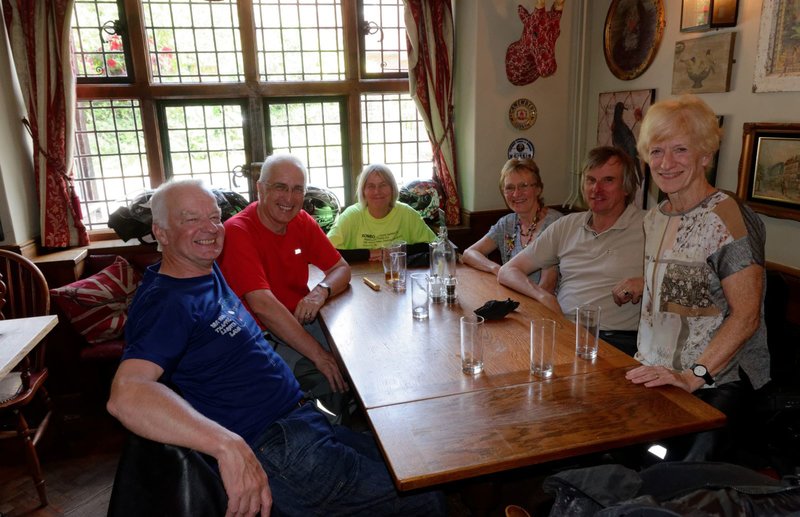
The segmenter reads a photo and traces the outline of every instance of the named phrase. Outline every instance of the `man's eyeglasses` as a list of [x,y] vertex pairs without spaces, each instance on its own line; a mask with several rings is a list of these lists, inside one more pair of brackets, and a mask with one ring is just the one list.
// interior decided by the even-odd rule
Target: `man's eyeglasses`
[[299,185],[290,188],[288,184],[282,183],[266,183],[267,189],[276,192],[283,194],[291,192],[292,195],[298,195],[303,196],[306,192],[305,186]]
[[505,194],[514,194],[517,190],[522,191],[528,190],[533,188],[538,185],[534,183],[521,183],[517,185],[509,184],[511,185],[505,185],[503,191],[504,189]]

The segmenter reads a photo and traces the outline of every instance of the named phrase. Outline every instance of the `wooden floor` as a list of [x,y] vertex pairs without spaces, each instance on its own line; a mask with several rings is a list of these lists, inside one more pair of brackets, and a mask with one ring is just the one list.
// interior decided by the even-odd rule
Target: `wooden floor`
[[0,517],[50,517],[54,516],[93,517],[106,515],[117,463],[124,439],[124,430],[108,415],[98,414],[90,417],[69,419],[60,425],[49,427],[38,447],[45,477],[49,506],[42,508],[31,477],[28,475],[24,458],[11,445],[17,445],[16,440],[5,440],[0,446]]

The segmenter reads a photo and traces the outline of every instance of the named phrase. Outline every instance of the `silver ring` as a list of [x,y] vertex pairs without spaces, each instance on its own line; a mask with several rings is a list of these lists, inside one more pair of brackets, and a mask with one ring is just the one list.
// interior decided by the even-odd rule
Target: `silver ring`
[[631,294],[628,290],[624,290],[623,293],[626,296],[630,296]]

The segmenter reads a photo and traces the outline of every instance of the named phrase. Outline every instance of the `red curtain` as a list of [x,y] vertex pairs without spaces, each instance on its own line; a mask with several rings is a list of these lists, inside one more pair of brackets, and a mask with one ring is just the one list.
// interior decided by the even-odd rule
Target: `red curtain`
[[73,174],[74,117],[75,107],[75,75],[71,64],[70,33],[73,0],[2,0],[3,12],[19,82],[26,103],[28,127],[32,137],[34,152],[33,156],[35,179],[40,209],[41,244],[45,247],[64,247],[85,245],[89,242],[86,230],[81,220],[81,207],[74,189]]
[[446,224],[455,225],[460,223],[461,202],[458,196],[455,155],[455,140],[453,124],[453,60],[454,36],[451,0],[404,0],[409,60],[409,77],[411,94],[425,123],[433,148],[434,171],[435,177],[443,187],[446,204]]

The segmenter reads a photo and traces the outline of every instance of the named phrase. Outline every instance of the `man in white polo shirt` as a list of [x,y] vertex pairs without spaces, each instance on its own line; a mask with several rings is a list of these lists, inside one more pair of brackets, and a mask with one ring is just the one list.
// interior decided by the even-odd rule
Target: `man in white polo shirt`
[[[636,333],[638,328],[642,285],[644,236],[642,223],[645,212],[632,205],[639,184],[632,159],[622,150],[612,147],[599,147],[590,151],[582,173],[582,194],[590,210],[565,216],[553,223],[523,251],[503,266],[498,275],[499,282],[537,300],[555,311],[559,311],[574,319],[575,307],[584,304],[592,304],[601,306],[601,338],[607,341],[631,356],[636,352]],[[555,265],[559,267],[560,278],[556,296],[528,280],[528,275],[533,271]],[[634,302],[617,305],[619,300]]]

